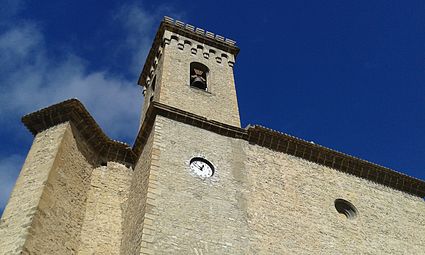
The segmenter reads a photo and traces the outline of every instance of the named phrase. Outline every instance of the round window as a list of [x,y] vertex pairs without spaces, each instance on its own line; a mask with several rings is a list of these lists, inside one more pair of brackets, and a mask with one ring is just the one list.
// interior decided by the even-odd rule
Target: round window
[[343,214],[349,219],[354,219],[357,215],[358,214],[357,210],[353,204],[343,199],[336,199],[334,203],[335,207],[338,212],[338,213]]

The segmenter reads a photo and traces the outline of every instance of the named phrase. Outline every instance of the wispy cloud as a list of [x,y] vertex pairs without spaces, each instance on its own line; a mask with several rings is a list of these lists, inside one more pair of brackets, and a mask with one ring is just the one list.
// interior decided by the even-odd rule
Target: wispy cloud
[[62,59],[54,60],[48,58],[44,44],[43,36],[37,27],[29,24],[23,24],[13,28],[0,35],[0,54],[2,58],[0,65],[0,70],[4,75],[0,79],[2,85],[0,99],[0,115],[21,115],[26,113],[72,97],[80,99],[87,107],[106,132],[116,138],[128,139],[133,136],[136,131],[142,95],[135,83],[118,77],[110,76],[105,72],[88,72],[85,64],[85,60],[70,52],[66,54]]
[[0,158],[0,215],[1,215],[4,207],[9,197],[9,195],[14,185],[15,181],[19,174],[19,171],[16,170],[20,168],[23,161],[23,157],[19,155],[10,155],[6,157]]
[[155,27],[159,20],[158,14],[152,13],[148,13],[135,4],[121,6],[114,18],[121,23],[122,23],[127,35],[124,41],[124,43],[119,50],[128,50],[128,48],[132,49],[132,56],[129,60],[129,68],[133,74],[138,74],[142,67],[143,61],[145,60],[151,45],[152,39],[151,37],[147,37],[146,34],[153,34]]
[[[83,56],[79,56],[77,52],[65,51],[53,57],[46,46],[45,37],[42,27],[34,25],[38,23],[14,17],[12,22],[7,23],[8,28],[0,31],[0,97],[0,125],[10,125],[9,120],[69,98],[77,98],[83,102],[100,126],[113,138],[131,143],[136,135],[142,101],[142,95],[135,79],[129,81],[124,74],[115,73],[112,75],[105,70],[91,71],[88,67],[90,63]],[[132,4],[123,5],[116,11],[115,20],[120,23],[126,35],[117,45],[117,50],[130,52],[129,59],[122,59],[123,65],[127,65],[134,77],[138,75],[144,62],[152,41],[156,27],[159,23],[161,16],[169,14],[170,9],[162,7],[148,11],[139,4]],[[25,155],[14,155],[0,154],[0,208],[3,208],[24,160]],[[6,1],[10,9],[15,13],[23,8],[23,1]],[[7,147],[7,140],[1,142]],[[10,132],[18,136],[20,132]],[[63,48],[69,51],[69,46]]]
[[125,42],[120,49],[125,50],[131,49],[132,55],[129,62],[129,67],[133,74],[139,74],[140,72],[149,50],[152,44],[152,37],[145,36],[148,34],[153,34],[159,25],[159,21],[165,16],[171,16],[177,19],[184,19],[185,13],[175,10],[171,5],[160,5],[155,8],[157,9],[150,10],[146,10],[138,3],[132,3],[130,4],[125,4],[119,8],[114,17],[117,21],[121,23],[126,34]]

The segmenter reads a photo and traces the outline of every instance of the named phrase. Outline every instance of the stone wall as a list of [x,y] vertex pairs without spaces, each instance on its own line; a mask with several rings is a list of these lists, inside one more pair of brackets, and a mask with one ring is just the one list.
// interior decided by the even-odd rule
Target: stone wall
[[130,183],[132,170],[118,163],[108,162],[108,166],[93,167],[99,165],[96,161],[99,157],[90,148],[73,125],[67,122],[50,128],[37,134],[18,179],[0,224],[0,254],[118,254],[121,246],[123,213]]
[[112,162],[108,162],[106,166],[100,166],[94,169],[92,173],[90,189],[88,191],[84,221],[81,236],[81,243],[78,254],[119,254],[122,236],[122,222],[128,196],[128,191],[132,175],[132,170],[119,163]]
[[65,133],[68,132],[69,124],[61,124],[39,133],[35,138],[10,197],[0,222],[0,255],[21,254],[24,249],[24,244],[28,237],[31,237],[35,235],[33,223],[34,216],[38,210],[38,204],[39,204],[48,181],[50,170],[52,169],[61,144],[62,144]]
[[[250,144],[246,140],[231,138],[163,117],[158,115],[134,171],[118,163],[108,162],[107,166],[99,166],[92,159],[97,158],[70,123],[64,123],[43,131],[36,136],[0,224],[0,254],[240,254],[421,254],[425,249],[425,202],[420,198],[292,156]],[[215,165],[215,175],[210,178],[200,178],[190,171],[189,162],[191,157],[205,157]],[[335,210],[334,199],[346,199],[356,206],[358,213],[354,219],[349,219]]]
[[[157,171],[151,171],[155,180],[154,189],[148,191],[147,197],[154,201],[147,218],[150,227],[148,232],[144,231],[142,246],[147,254],[357,254],[421,254],[425,248],[425,202],[420,198],[304,160],[248,143],[242,140],[225,137],[214,133],[162,117],[156,116],[156,135],[161,138],[154,147],[158,149]],[[216,171],[213,177],[205,179],[195,176],[189,170],[189,160],[195,156],[203,156],[215,165]],[[335,210],[334,201],[339,198],[346,199],[355,205],[358,211],[357,218],[349,219]]]
[[[245,158],[242,147],[243,140],[231,139],[157,116],[155,126],[161,126],[160,130],[156,129],[156,133],[160,136],[158,170],[156,176],[156,184],[154,193],[150,194],[155,200],[155,205],[151,211],[152,232],[149,233],[149,241],[146,245],[150,252],[157,254],[240,254],[247,249],[249,243],[248,234],[245,197],[240,191],[245,184],[243,162]],[[204,180],[191,175],[188,164],[191,157],[203,155],[217,166],[217,170],[213,178]]]
[[[296,253],[313,253],[320,251],[325,254],[352,254],[356,253],[375,254],[421,254],[425,249],[425,202],[420,198],[411,196],[396,190],[291,156],[271,151],[258,146],[250,146],[245,146],[248,157],[246,169],[258,196],[251,196],[248,207],[248,215],[253,216],[250,224],[256,231],[257,240],[255,243],[257,247],[269,247],[277,251]],[[356,206],[359,215],[354,219],[348,219],[335,211],[334,201],[339,198],[347,200]],[[267,229],[272,235],[265,233]]]
[[130,255],[138,254],[140,252],[142,239],[142,235],[144,228],[143,223],[145,219],[145,215],[147,204],[147,193],[149,181],[149,176],[151,167],[151,163],[153,155],[152,148],[154,139],[155,129],[154,127],[144,147],[141,155],[135,167],[129,190],[128,199],[123,221],[123,235],[121,245],[121,254]]
[[[19,226],[21,234],[14,233],[11,239],[16,240],[24,239],[25,244],[21,244],[12,252],[1,246],[5,250],[5,254],[61,254],[75,254],[80,244],[80,232],[84,217],[86,196],[89,187],[92,168],[90,161],[83,153],[88,152],[89,148],[82,148],[79,142],[79,136],[68,122],[53,127],[38,134],[29,153],[16,185],[14,192],[7,207],[9,212],[4,217],[5,222],[9,220],[15,224],[22,221],[27,221]],[[14,231],[13,227],[9,226],[4,231]],[[12,219],[7,219],[10,211]]]
[[[248,159],[245,165],[250,187],[249,191],[251,195],[247,203],[250,230],[253,229],[253,247],[258,247],[257,251],[272,251],[278,253],[308,254],[422,254],[425,249],[425,203],[422,199],[384,186],[288,155],[271,151],[262,147],[245,144],[244,148]],[[357,218],[349,219],[337,212],[334,206],[334,202],[338,197],[350,201],[358,210]]]
[[79,135],[69,124],[64,135],[53,165],[50,171],[46,185],[30,230],[31,235],[27,239],[25,246],[29,254],[75,254],[78,250],[80,243],[80,235],[82,226],[84,219],[87,196],[87,191],[89,190],[91,174],[93,168],[90,163],[91,159],[86,158],[82,151],[87,151],[87,149],[80,149],[81,144]]

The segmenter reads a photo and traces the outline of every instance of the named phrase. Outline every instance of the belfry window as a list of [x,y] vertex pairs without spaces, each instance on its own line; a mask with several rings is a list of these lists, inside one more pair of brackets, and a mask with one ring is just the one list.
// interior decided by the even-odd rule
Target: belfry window
[[193,87],[204,90],[206,91],[208,86],[207,85],[207,79],[209,70],[208,67],[200,63],[196,62],[192,62],[190,65],[190,86]]

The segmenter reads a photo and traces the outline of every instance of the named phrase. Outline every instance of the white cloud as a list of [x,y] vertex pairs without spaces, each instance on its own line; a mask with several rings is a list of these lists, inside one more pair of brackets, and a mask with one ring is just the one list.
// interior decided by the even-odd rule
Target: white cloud
[[0,67],[8,67],[10,68],[9,64],[17,65],[22,63],[22,62],[30,57],[30,52],[38,48],[39,50],[42,38],[41,36],[35,28],[35,27],[29,24],[18,26],[3,33],[0,38],[0,46],[1,52]]
[[0,35],[0,54],[1,58],[0,69],[3,75],[0,79],[2,85],[0,99],[0,115],[21,115],[64,100],[73,97],[80,99],[106,132],[117,139],[128,139],[135,136],[137,130],[142,95],[139,88],[134,82],[117,77],[111,76],[102,71],[88,73],[84,60],[70,53],[60,60],[52,60],[47,57],[42,35],[37,27],[25,23],[8,31]]
[[124,44],[121,46],[127,49],[132,49],[132,58],[129,63],[131,72],[136,75],[139,75],[149,50],[152,44],[153,38],[145,35],[154,35],[154,33],[159,26],[159,23],[164,16],[170,16],[174,18],[184,20],[184,14],[175,10],[171,5],[159,5],[153,10],[147,10],[137,3],[123,5],[118,11],[115,16],[115,20],[121,23],[127,35]]
[[146,36],[146,34],[153,34],[155,29],[156,29],[155,25],[159,23],[160,18],[154,13],[149,14],[137,5],[133,4],[134,5],[128,5],[122,6],[116,14],[115,19],[122,23],[127,35],[125,42],[125,44],[121,46],[126,48],[125,51],[129,48],[134,49],[132,53],[132,58],[129,62],[130,66],[129,67],[133,74],[139,74],[142,67],[143,61],[145,60],[151,45],[152,39],[151,37]]
[[[44,45],[43,36],[37,27],[27,23],[22,23],[0,34],[0,95],[0,123],[4,125],[11,125],[8,120],[64,100],[70,98],[77,98],[82,101],[106,133],[114,138],[131,143],[136,135],[142,98],[139,87],[133,82],[119,77],[109,76],[105,71],[88,72],[84,60],[70,53],[59,60],[50,59],[46,54],[47,50]],[[6,203],[22,165],[24,155],[8,155],[2,154],[0,158],[0,209],[4,207]],[[2,141],[3,146],[8,146],[7,141]],[[21,133],[17,131],[12,133],[17,136]]]
[[[58,59],[52,59],[48,54],[40,28],[32,24],[21,22],[0,35],[0,83],[0,117],[25,114],[69,98],[77,98],[82,101],[106,133],[116,139],[131,142],[137,131],[142,99],[140,89],[136,84],[136,79],[132,80],[125,79],[123,75],[110,76],[106,71],[88,72],[86,65],[86,60],[76,55],[72,52],[65,52],[65,57]],[[128,64],[135,79],[139,74],[151,45],[154,33],[164,13],[171,13],[175,17],[182,17],[168,7],[159,7],[153,11],[148,11],[136,4],[122,6],[116,13],[115,20],[122,24],[126,36],[118,47],[131,53],[131,60],[121,60]]]
[[3,209],[9,197],[11,191],[20,172],[15,170],[20,168],[23,163],[23,157],[19,155],[11,155],[0,159],[0,212]]

